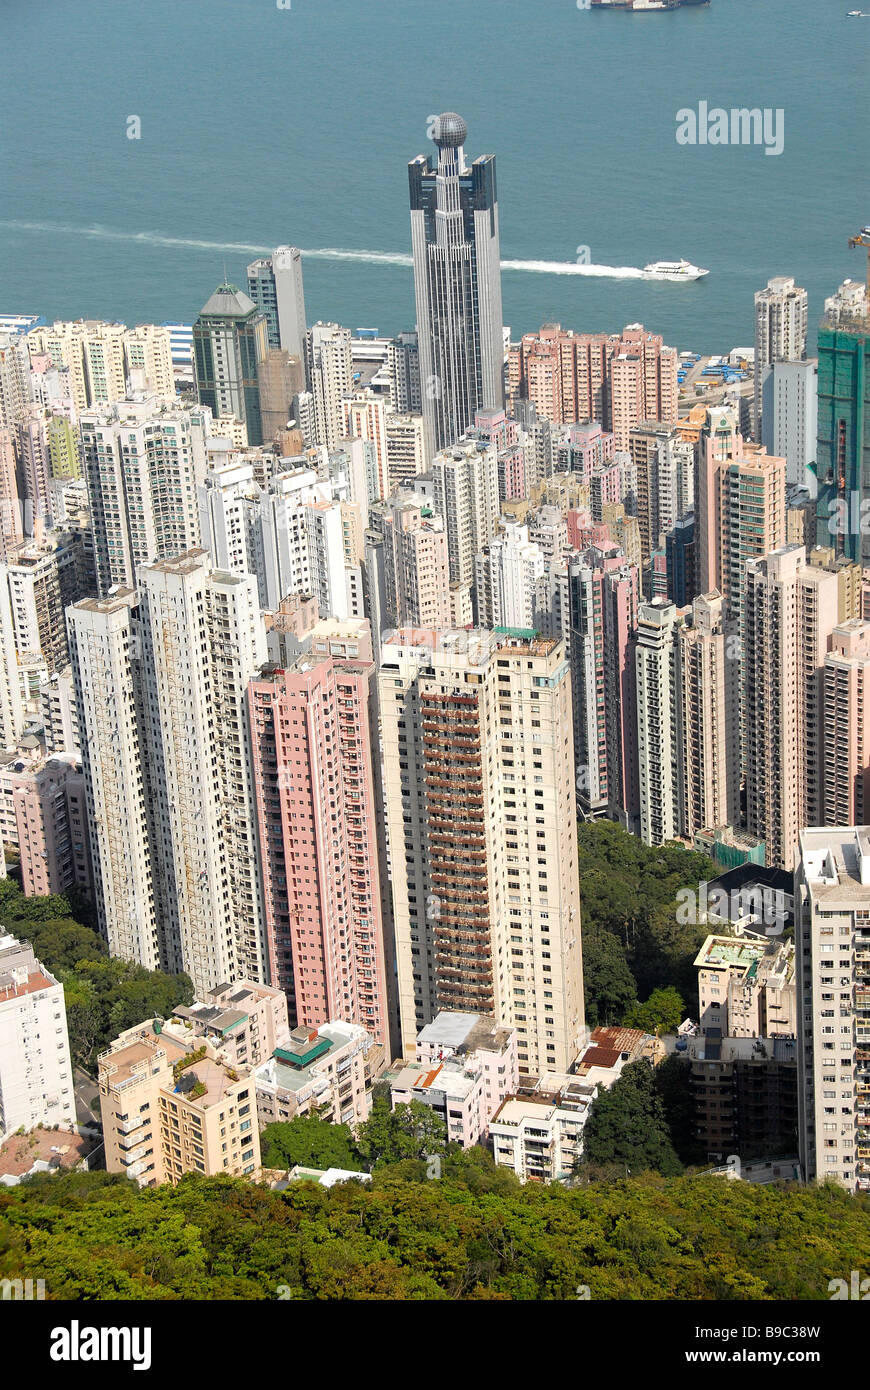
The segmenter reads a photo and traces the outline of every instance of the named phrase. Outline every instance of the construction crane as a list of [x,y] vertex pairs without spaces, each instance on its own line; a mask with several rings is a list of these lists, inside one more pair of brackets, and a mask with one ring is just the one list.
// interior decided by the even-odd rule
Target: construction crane
[[852,249],[861,246],[868,248],[868,259],[866,285],[866,289],[868,301],[870,303],[870,226],[864,226],[857,235],[849,238],[848,246]]

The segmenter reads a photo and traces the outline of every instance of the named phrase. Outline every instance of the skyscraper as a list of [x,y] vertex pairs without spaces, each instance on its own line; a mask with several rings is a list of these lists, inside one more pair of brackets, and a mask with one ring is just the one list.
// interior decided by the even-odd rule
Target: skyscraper
[[766,288],[755,293],[754,408],[753,425],[754,439],[761,442],[762,386],[765,369],[777,361],[803,361],[806,357],[808,299],[806,290],[796,286],[793,277],[775,277],[768,281]]
[[291,669],[269,671],[251,681],[248,706],[271,981],[291,994],[291,1013],[299,1024],[314,1026],[339,1017],[362,1025],[387,1048],[389,1029],[375,821],[374,782],[369,717],[370,684],[375,669],[369,660],[301,657]]
[[864,567],[870,565],[870,522],[867,517],[868,491],[865,481],[870,473],[870,314],[865,296],[845,296],[841,293],[826,303],[826,316],[818,332],[818,437],[816,458],[817,494],[817,544],[835,546],[836,553],[858,561]]
[[112,585],[135,586],[138,565],[173,556],[198,544],[197,486],[203,482],[207,468],[206,443],[212,427],[210,412],[202,406],[184,408],[175,401],[139,393],[135,398],[93,411],[87,409],[81,417],[81,436],[93,531],[99,593],[106,595]]
[[325,323],[317,321],[306,336],[306,369],[314,410],[314,443],[335,449],[348,432],[345,420],[344,397],[351,393],[353,373],[350,331],[334,323]]
[[267,317],[269,347],[282,349],[298,357],[304,356],[306,326],[301,254],[297,247],[282,246],[275,249],[271,257],[256,260],[247,266],[248,293],[251,299]]
[[408,1049],[420,1028],[441,1009],[494,1013],[500,1023],[517,1029],[520,1070],[538,1075],[543,1068],[565,1071],[585,1039],[570,682],[562,641],[502,631],[428,633],[434,645],[415,645],[416,632],[401,629],[383,642],[379,677],[385,801],[403,1046]]
[[445,113],[436,118],[431,133],[438,150],[437,166],[430,157],[418,156],[409,166],[410,202],[422,404],[426,430],[428,456],[461,438],[479,407],[498,408],[504,404],[504,352],[495,156],[479,156],[469,168],[465,161],[466,124],[456,113]]
[[258,367],[268,351],[268,319],[247,295],[232,285],[226,283],[219,286],[202,309],[193,328],[193,339],[198,400],[210,408],[214,417],[233,416],[245,425],[249,444],[258,445],[263,443],[261,411],[258,386]]
[[870,1078],[870,827],[860,825],[834,829],[828,827],[804,829],[800,836],[800,853],[795,878],[795,944],[799,974],[798,1013],[799,1149],[804,1179],[808,1182],[834,1181],[852,1191],[870,1188],[870,1126],[865,1105]]
[[823,681],[825,659],[838,618],[838,580],[835,572],[807,563],[805,548],[791,545],[747,562],[743,620],[743,720],[746,780],[746,817],[749,831],[765,841],[767,865],[790,870],[794,867],[799,835],[803,827],[820,824],[824,756]]

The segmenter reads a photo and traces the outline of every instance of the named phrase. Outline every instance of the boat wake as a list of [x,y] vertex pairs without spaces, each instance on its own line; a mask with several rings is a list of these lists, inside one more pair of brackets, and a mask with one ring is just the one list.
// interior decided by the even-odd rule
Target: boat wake
[[[90,227],[44,222],[0,220],[0,228],[16,231],[77,236],[100,240],[138,243],[152,246],[224,253],[237,253],[251,256],[272,254],[273,246],[236,242],[223,242],[168,236],[149,231],[132,232],[115,230],[96,224]],[[636,268],[554,261],[509,259],[501,262],[503,271],[538,274],[633,280],[647,278],[643,270]],[[410,268],[413,262],[410,254],[328,247],[302,250],[303,258],[378,264]]]

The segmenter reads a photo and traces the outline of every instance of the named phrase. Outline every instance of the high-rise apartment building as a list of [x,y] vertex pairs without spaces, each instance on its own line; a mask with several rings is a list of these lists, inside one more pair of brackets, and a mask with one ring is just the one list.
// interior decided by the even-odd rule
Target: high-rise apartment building
[[575,334],[556,325],[545,325],[538,334],[528,334],[509,351],[509,375],[512,398],[529,400],[546,420],[563,425],[594,421],[613,433],[616,449],[628,449],[630,428],[646,420],[671,425],[676,423],[678,402],[676,349],[666,346],[660,336],[647,332],[640,323],[628,325],[621,334]]
[[681,805],[679,818],[681,835],[689,839],[702,829],[738,824],[740,814],[739,664],[736,644],[726,628],[723,596],[715,592],[696,597],[691,610],[691,622],[687,613],[676,631],[677,728]]
[[825,826],[846,826],[862,824],[870,819],[870,623],[854,617],[833,628],[831,649],[825,657],[823,676],[823,714],[825,757],[822,765],[823,779],[821,821]]
[[374,486],[369,495],[369,500],[386,497],[390,494],[387,422],[389,418],[388,403],[384,396],[370,390],[357,392],[343,400],[344,436],[350,439],[361,439],[369,441],[373,447],[375,471]]
[[306,359],[309,390],[313,398],[314,443],[324,446],[331,450],[336,449],[348,433],[345,420],[344,398],[353,391],[353,372],[351,338],[350,331],[334,323],[325,323],[318,321],[306,335]]
[[138,393],[103,410],[82,413],[81,434],[93,532],[99,593],[106,595],[112,585],[135,586],[138,566],[178,554],[200,544],[197,489],[205,478],[207,467],[207,442],[213,426],[210,410],[203,406],[185,408],[166,398]]
[[838,584],[836,572],[808,564],[803,546],[791,545],[747,562],[743,626],[743,697],[742,714],[746,786],[746,818],[749,831],[765,841],[767,865],[792,870],[800,833],[804,826],[821,824],[823,768],[825,763],[823,685],[825,660],[838,619]]
[[149,818],[148,787],[143,772],[146,765],[147,749],[141,702],[140,656],[141,644],[135,620],[136,594],[120,587],[106,599],[86,599],[69,608],[67,619],[86,787],[95,897],[99,926],[111,953],[153,970],[174,967],[175,957],[167,945],[156,898]]
[[31,946],[8,935],[0,935],[0,1139],[22,1128],[29,1130],[38,1125],[71,1128],[75,1122],[75,1100],[63,987],[37,959]]
[[270,980],[288,992],[294,1022],[315,1027],[337,1017],[362,1026],[387,1050],[390,1044],[369,707],[374,667],[370,661],[328,657],[302,657],[289,669],[264,672],[250,683],[248,708]]
[[76,413],[124,399],[131,374],[135,371],[144,372],[146,386],[152,393],[172,397],[175,389],[169,328],[143,324],[131,330],[123,324],[80,320],[73,322],[56,322],[49,328],[36,328],[27,336],[31,353],[46,354],[57,369],[66,370],[73,407]]
[[808,298],[806,290],[796,286],[793,277],[775,277],[768,281],[766,288],[755,293],[754,413],[753,417],[754,439],[760,443],[762,436],[762,388],[765,371],[771,364],[780,361],[799,362],[806,358],[808,311]]
[[430,157],[418,156],[409,166],[411,222],[422,404],[429,457],[458,441],[473,422],[476,409],[502,407],[504,361],[498,211],[494,155],[479,156],[468,168],[463,151],[468,127],[456,113],[445,113],[436,118],[431,133],[438,150],[437,166]]
[[432,462],[431,471],[435,509],[446,525],[451,584],[473,584],[475,557],[490,541],[495,533],[499,517],[498,467],[496,447],[490,443],[468,440],[438,452]]
[[263,980],[265,965],[257,874],[251,769],[246,740],[245,701],[248,682],[266,659],[266,643],[255,579],[212,569],[205,551],[194,551],[140,569],[140,605],[144,715],[147,729],[152,824],[158,873],[154,876],[167,936],[176,950],[177,968],[188,971],[199,994],[241,974]]
[[39,896],[76,890],[90,898],[92,890],[87,811],[84,779],[81,766],[74,754],[44,759],[27,768],[16,780],[11,797],[16,820],[22,888],[26,896]]
[[648,422],[641,422],[630,429],[628,447],[636,473],[637,486],[636,503],[640,527],[643,564],[647,564],[663,537],[673,529],[677,522],[693,506],[694,490],[695,454],[693,445],[681,439],[676,429]]
[[301,253],[297,247],[281,246],[274,251],[271,257],[256,260],[247,266],[248,294],[253,302],[267,317],[269,347],[282,349],[299,358],[304,357],[306,324]]
[[98,909],[112,952],[148,965],[189,972],[199,993],[240,975],[266,978],[245,703],[248,682],[267,657],[255,579],[213,569],[205,552],[196,550],[140,569],[140,597],[123,589],[103,600],[87,600],[74,606],[68,615],[85,772]]
[[737,431],[733,413],[710,411],[707,428],[701,434],[699,445],[698,485],[695,507],[698,565],[696,581],[705,593],[716,589],[724,596],[728,618],[739,624],[742,609],[747,560],[762,557],[783,546],[786,541],[786,460],[766,453],[762,446],[744,443]]
[[411,486],[414,478],[426,472],[427,462],[423,419],[421,415],[388,411],[385,422],[387,463],[387,491],[385,495],[389,495],[401,486]]
[[536,627],[541,606],[541,584],[545,576],[546,562],[543,550],[530,536],[530,527],[507,521],[503,530],[496,535],[476,558],[475,577],[475,593],[478,625],[482,627],[500,627],[529,630]]
[[638,572],[617,546],[595,547],[569,557],[567,564],[567,627],[562,627],[571,666],[576,785],[578,805],[585,815],[611,814],[624,824],[633,823],[637,808],[637,777],[634,661],[631,636],[637,624]]
[[21,334],[12,336],[3,332],[0,336],[0,425],[12,429],[21,414],[30,402],[30,360],[27,335]]
[[801,361],[776,361],[762,371],[761,392],[762,411],[761,442],[769,454],[786,458],[786,484],[810,489],[815,493],[816,482],[818,361],[814,358]]
[[637,688],[637,747],[640,802],[640,837],[647,845],[660,845],[676,838],[680,832],[682,789],[682,771],[679,753],[679,706],[675,672],[677,611],[674,605],[662,599],[639,605],[635,644],[635,665]]
[[583,1004],[570,677],[562,641],[478,630],[434,633],[430,645],[414,645],[414,632],[396,632],[383,642],[379,680],[385,806],[403,1046],[409,1051],[420,1029],[442,1009],[490,1013],[517,1032],[520,1070],[537,1074],[548,1064],[563,1069],[572,1063],[585,1037]]
[[387,504],[382,526],[384,576],[386,601],[385,620],[389,627],[412,626],[435,629],[450,627],[449,571],[446,534],[441,518],[433,515],[425,500],[413,494],[401,494]]
[[268,321],[265,315],[246,294],[233,285],[226,283],[219,286],[203,307],[193,327],[194,358],[198,401],[210,409],[214,417],[233,417],[245,426],[248,444],[259,445],[263,442],[262,420],[258,384],[258,368],[268,352]]
[[799,1150],[804,1179],[808,1182],[834,1181],[851,1191],[870,1189],[870,1117],[866,1101],[870,1084],[870,829],[866,825],[839,828],[821,827],[802,830],[795,874],[796,955],[799,973],[798,1058]]

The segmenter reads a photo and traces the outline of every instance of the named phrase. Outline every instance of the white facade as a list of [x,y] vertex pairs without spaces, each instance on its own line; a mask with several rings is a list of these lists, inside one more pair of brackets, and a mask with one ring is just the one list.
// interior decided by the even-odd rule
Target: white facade
[[31,947],[9,935],[0,937],[0,1139],[23,1127],[26,1131],[38,1125],[71,1128],[75,1122],[75,1100],[63,987],[37,960]]
[[349,330],[333,323],[317,322],[310,330],[306,339],[307,374],[314,405],[314,443],[333,449],[346,434],[344,414],[344,397],[350,394],[353,384],[351,337]]
[[137,566],[180,553],[200,544],[197,487],[204,481],[207,468],[206,442],[213,429],[210,411],[204,406],[183,409],[167,399],[143,394],[116,403],[110,410],[86,411],[80,421],[100,593],[105,594],[113,584],[134,587]]
[[435,511],[444,519],[447,530],[451,582],[471,585],[474,581],[474,559],[492,539],[497,527],[500,513],[497,452],[495,446],[477,441],[463,441],[453,447],[440,451],[433,459],[431,470]]
[[809,489],[810,496],[816,497],[817,483],[814,468],[817,443],[817,407],[818,359],[809,359],[804,361],[778,361],[763,370],[761,384],[762,410],[761,442],[769,455],[786,459],[786,483]]
[[86,790],[95,893],[100,928],[111,954],[136,962],[150,970],[171,968],[175,960],[166,950],[156,907],[150,841],[148,788],[144,774],[146,751],[137,690],[140,644],[135,622],[136,594],[123,588],[109,598],[85,600],[70,607],[67,616]]
[[870,1190],[870,920],[870,826],[804,829],[801,833],[799,857],[795,875],[796,957],[798,968],[798,1063],[799,1147],[804,1179],[809,1182],[834,1181],[851,1191]]
[[677,745],[677,701],[674,676],[677,611],[673,604],[660,601],[639,605],[635,655],[637,702],[637,746],[640,798],[640,837],[647,845],[660,845],[675,838],[680,832],[680,762]]

